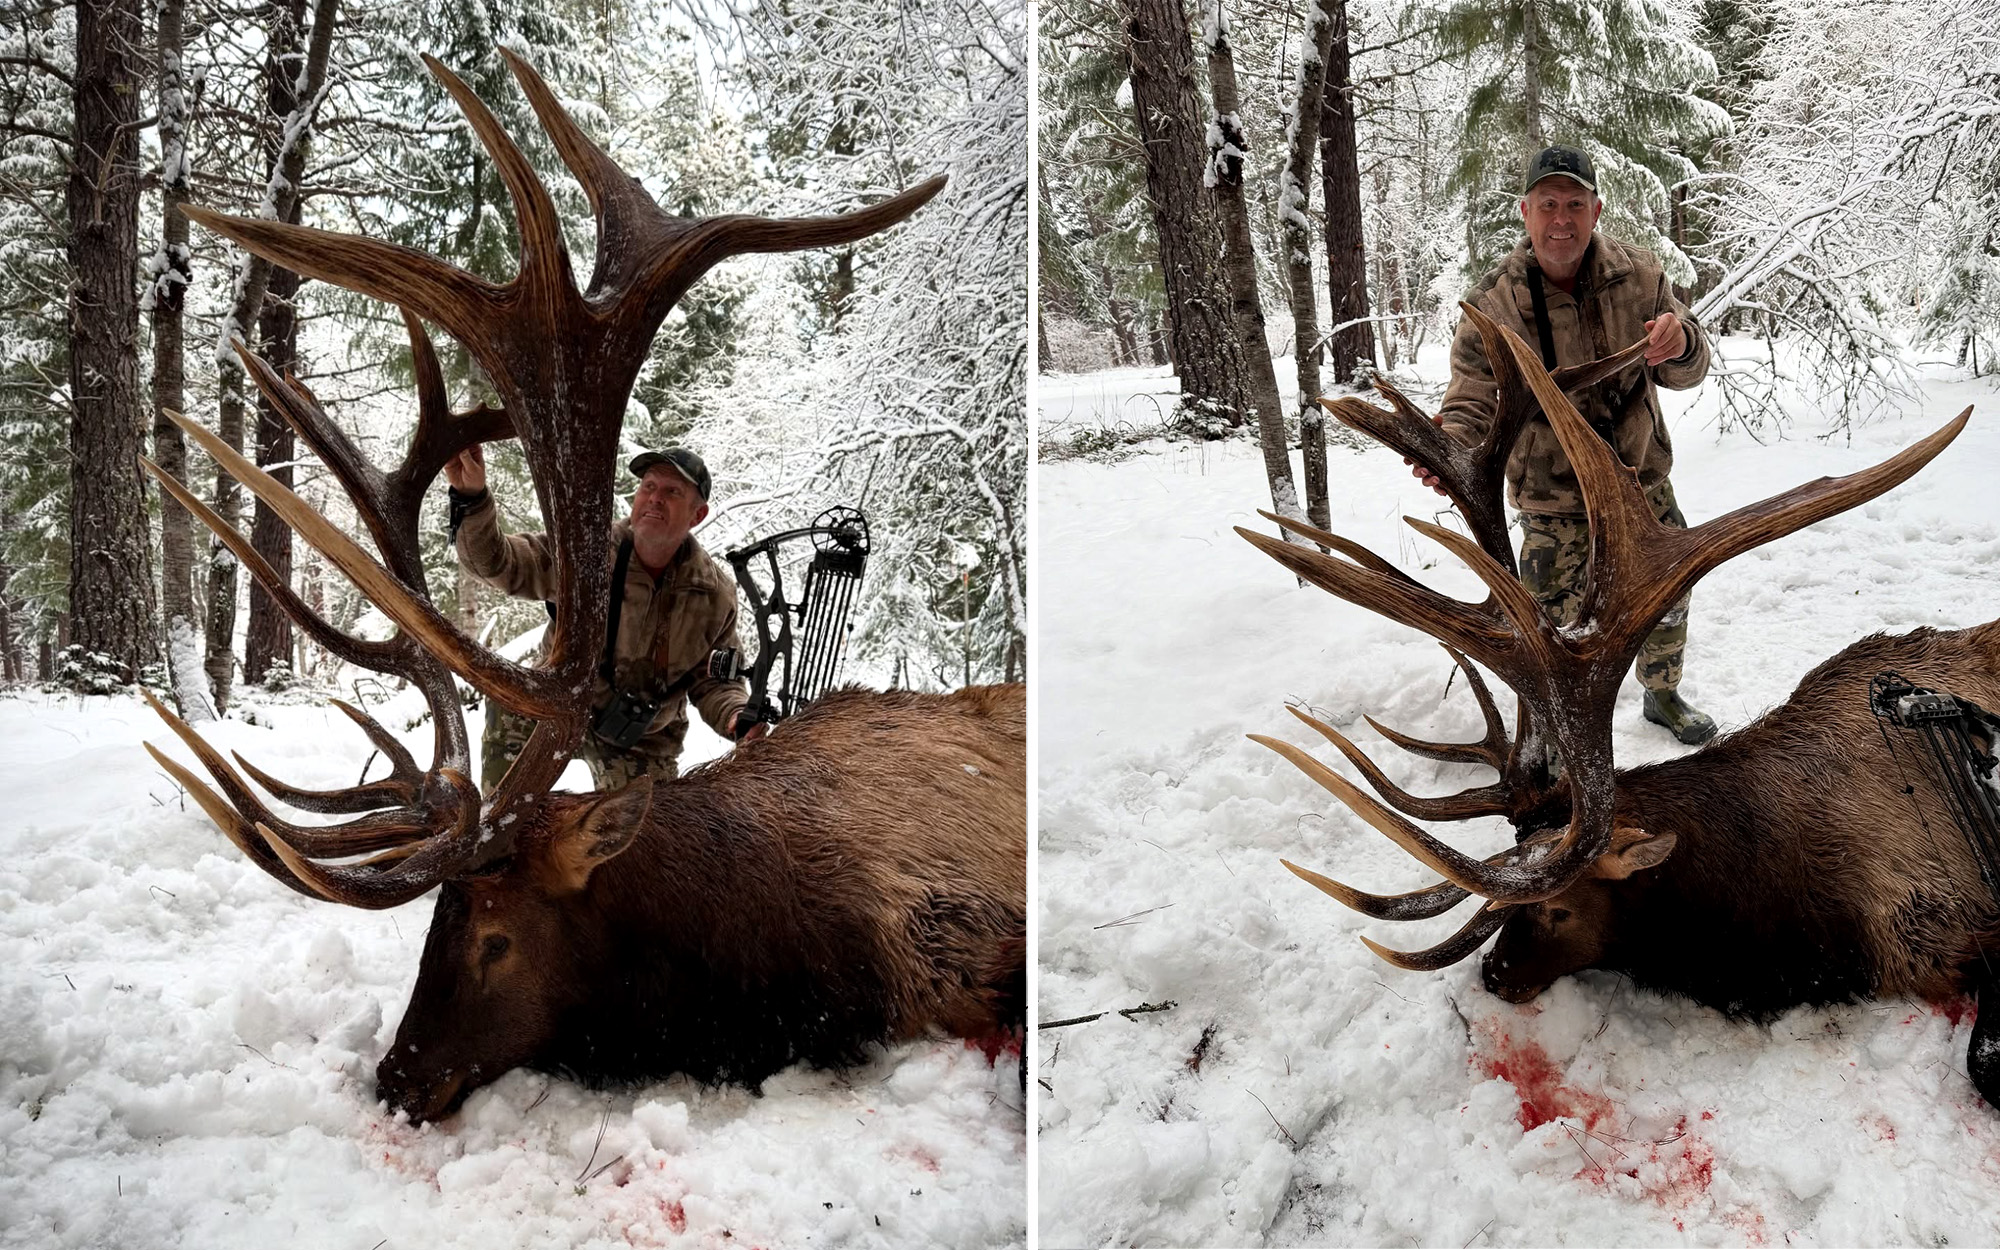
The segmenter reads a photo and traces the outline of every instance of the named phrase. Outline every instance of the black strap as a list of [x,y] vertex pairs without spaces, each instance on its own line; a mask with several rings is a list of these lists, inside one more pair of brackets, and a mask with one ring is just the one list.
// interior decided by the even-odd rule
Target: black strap
[[615,647],[619,629],[627,573],[634,546],[633,539],[628,535],[620,544],[613,569],[612,588],[603,658],[598,671],[608,685],[615,685]]
[[1544,367],[1552,372],[1557,368],[1557,361],[1547,303],[1540,270],[1537,266],[1528,266],[1527,273]]

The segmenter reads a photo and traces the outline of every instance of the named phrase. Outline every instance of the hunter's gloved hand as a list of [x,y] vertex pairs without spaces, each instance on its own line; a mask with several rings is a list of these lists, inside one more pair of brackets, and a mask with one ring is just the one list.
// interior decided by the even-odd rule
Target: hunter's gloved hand
[[768,723],[759,719],[747,708],[738,712],[731,728],[731,739],[739,744],[764,737],[768,732]]

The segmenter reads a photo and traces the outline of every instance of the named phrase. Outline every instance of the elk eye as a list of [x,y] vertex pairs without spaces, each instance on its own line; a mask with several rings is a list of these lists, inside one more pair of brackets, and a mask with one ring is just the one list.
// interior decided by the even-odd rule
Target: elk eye
[[1553,908],[1550,913],[1550,920],[1554,923],[1562,923],[1570,919],[1572,913],[1569,909],[1559,908]]
[[491,963],[505,954],[510,946],[510,940],[506,935],[500,934],[488,935],[483,944],[481,959],[483,963]]

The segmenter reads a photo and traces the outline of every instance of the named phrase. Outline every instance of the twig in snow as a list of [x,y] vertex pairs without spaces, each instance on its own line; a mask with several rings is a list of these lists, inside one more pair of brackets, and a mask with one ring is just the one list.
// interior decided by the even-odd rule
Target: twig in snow
[[1224,859],[1221,852],[1218,848],[1215,852],[1224,865],[1230,876],[1234,877],[1237,874],[1234,874],[1233,869],[1230,869],[1225,858]]
[[[1171,1010],[1178,1006],[1176,1001],[1169,1000],[1161,1003],[1144,1003],[1133,1008],[1119,1009],[1114,1013],[1130,1018],[1136,1015]],[[1038,1030],[1064,1027],[1094,1021],[1113,1012],[1101,1012],[1093,1014],[1060,1020],[1040,1023],[1036,1026]]]
[[1461,1250],[1466,1250],[1473,1242],[1486,1233],[1494,1221],[1491,1217],[1486,1223],[1469,1238],[1463,1245]]
[[380,751],[371,750],[370,754],[364,761],[360,774],[355,784],[358,788],[363,785],[366,779],[368,769]]
[[279,1063],[247,1043],[238,1043],[239,1047],[249,1051],[272,1066],[289,1070],[296,1070],[287,1065]]
[[148,890],[165,895],[171,899],[177,898],[176,894],[156,885],[149,884]]
[[1296,1151],[1300,1145],[1289,1131],[1277,1118],[1262,1098],[1251,1091],[1246,1090],[1246,1092],[1263,1107],[1281,1133]]
[[1385,982],[1377,978],[1374,983],[1401,1000],[1414,1006],[1413,1001],[1395,991]]
[[1174,904],[1170,903],[1146,909],[1097,926],[1093,926],[1093,930],[1101,930],[1106,928],[1123,926],[1136,921],[1139,918],[1157,911],[1172,907]]

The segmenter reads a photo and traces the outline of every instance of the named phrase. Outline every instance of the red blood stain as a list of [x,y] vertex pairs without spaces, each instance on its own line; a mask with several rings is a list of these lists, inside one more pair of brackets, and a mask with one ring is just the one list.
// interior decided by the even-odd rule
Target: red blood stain
[[1711,1121],[1715,1118],[1712,1110],[1703,1110],[1700,1114],[1700,1119],[1704,1121]]
[[912,1148],[906,1151],[898,1152],[900,1156],[913,1162],[928,1172],[935,1174],[941,1171],[939,1162],[935,1157],[921,1148]]
[[1518,1118],[1525,1132],[1560,1118],[1580,1119],[1587,1130],[1611,1116],[1612,1106],[1605,1097],[1564,1084],[1560,1072],[1539,1044],[1501,1032],[1494,1041],[1492,1053],[1474,1053],[1473,1062],[1487,1077],[1505,1080],[1512,1083],[1521,1102]]
[[670,1229],[677,1234],[685,1232],[687,1227],[687,1218],[681,1201],[677,1199],[669,1203],[662,1201],[661,1208],[666,1217]]
[[1976,1019],[1977,1011],[1975,999],[1968,995],[1959,995],[1954,998],[1929,1004],[1932,1013],[1947,1020],[1954,1030],[1968,1020]]
[[1016,1059],[1022,1054],[1023,1038],[1019,1033],[1009,1031],[981,1037],[963,1039],[966,1049],[979,1051],[984,1057],[989,1067],[995,1066],[1002,1054]]
[[1874,1130],[1880,1140],[1895,1142],[1897,1134],[1893,1123],[1884,1115],[1877,1114],[1865,1118],[1863,1123]]

